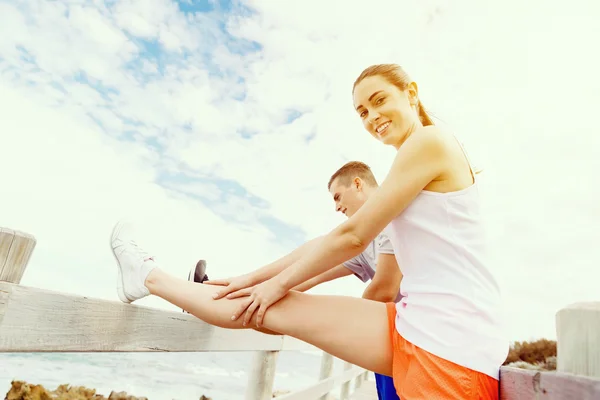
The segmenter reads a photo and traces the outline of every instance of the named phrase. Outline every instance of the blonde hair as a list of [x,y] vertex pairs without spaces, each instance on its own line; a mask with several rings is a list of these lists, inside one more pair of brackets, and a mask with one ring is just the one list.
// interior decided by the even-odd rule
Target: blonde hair
[[[354,83],[353,87],[353,91],[360,82],[367,77],[380,76],[387,80],[391,84],[395,86],[402,91],[406,90],[411,81],[407,73],[397,64],[376,64],[378,65],[373,65],[365,69],[359,76]],[[417,110],[422,126],[435,125],[419,98],[417,105]]]

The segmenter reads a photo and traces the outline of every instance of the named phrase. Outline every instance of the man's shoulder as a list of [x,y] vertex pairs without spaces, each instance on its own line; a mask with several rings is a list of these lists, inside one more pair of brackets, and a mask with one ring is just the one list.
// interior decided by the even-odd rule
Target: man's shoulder
[[351,271],[364,282],[368,281],[374,274],[373,268],[371,266],[368,259],[369,256],[364,252],[343,263],[343,266]]
[[390,239],[388,235],[383,231],[378,235],[374,241],[375,243],[375,247],[378,253],[389,254],[394,254],[394,250]]

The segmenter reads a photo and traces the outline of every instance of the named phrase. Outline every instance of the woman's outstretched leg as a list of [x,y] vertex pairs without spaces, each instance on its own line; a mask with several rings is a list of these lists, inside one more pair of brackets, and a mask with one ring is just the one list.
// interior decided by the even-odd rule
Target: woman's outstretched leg
[[[270,307],[264,318],[264,327],[270,330],[294,337],[309,343],[339,358],[380,374],[392,375],[392,347],[389,335],[386,305],[382,303],[358,298],[339,296],[311,295],[292,291],[278,302]],[[120,223],[115,226],[111,240],[112,249],[118,263],[120,277],[118,291],[122,301],[131,302],[151,294],[158,296],[179,307],[184,309],[205,322],[224,328],[239,329],[255,327],[255,316],[249,325],[242,327],[242,317],[233,322],[231,318],[244,299],[225,299],[213,300],[212,295],[220,288],[216,286],[197,284],[171,276],[161,269],[149,254],[139,247],[132,239],[128,225]]]

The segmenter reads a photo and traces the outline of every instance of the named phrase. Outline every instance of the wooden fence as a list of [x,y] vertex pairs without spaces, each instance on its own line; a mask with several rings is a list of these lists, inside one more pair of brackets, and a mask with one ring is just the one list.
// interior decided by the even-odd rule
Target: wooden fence
[[[0,352],[159,352],[254,351],[255,355],[245,394],[246,400],[264,400],[272,398],[273,385],[279,351],[316,350],[312,346],[290,337],[263,334],[252,330],[237,330],[223,329],[207,324],[188,314],[67,294],[23,286],[19,284],[37,241],[32,235],[0,227]],[[532,371],[507,367],[501,368],[500,395],[501,400],[555,400],[559,399],[576,400],[600,399],[600,302],[575,304],[557,312],[558,371],[548,372]],[[319,378],[315,384],[304,389],[277,397],[281,400],[324,400],[333,389],[341,386],[341,399],[346,400],[367,377],[369,372],[346,362],[342,374],[333,377],[333,356],[323,353]]]
[[[221,351],[251,351],[255,353],[248,379],[245,396],[246,400],[262,400],[271,399],[278,355],[280,351],[319,350],[313,346],[288,336],[267,335],[251,330],[235,330],[219,328],[205,323],[189,314],[80,296],[23,286],[19,284],[36,243],[35,238],[28,234],[1,227],[0,232],[0,352],[190,352]],[[341,397],[346,400],[367,378],[368,371],[345,362],[342,374],[333,377],[333,356],[323,352],[319,380],[313,385],[296,392],[278,396],[278,400],[298,400],[325,399],[332,390],[341,386]]]

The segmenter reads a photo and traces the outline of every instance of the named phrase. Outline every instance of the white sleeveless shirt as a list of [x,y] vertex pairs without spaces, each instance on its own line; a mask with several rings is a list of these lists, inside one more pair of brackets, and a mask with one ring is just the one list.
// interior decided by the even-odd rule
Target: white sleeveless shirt
[[439,357],[498,379],[500,367],[507,357],[509,345],[505,332],[503,313],[498,285],[489,270],[486,255],[486,241],[481,213],[477,178],[471,169],[475,183],[466,189],[447,193],[422,191],[409,206],[388,225],[385,230],[393,245],[396,258],[403,273],[401,288],[402,299],[397,303],[396,329],[403,338],[415,345]]

